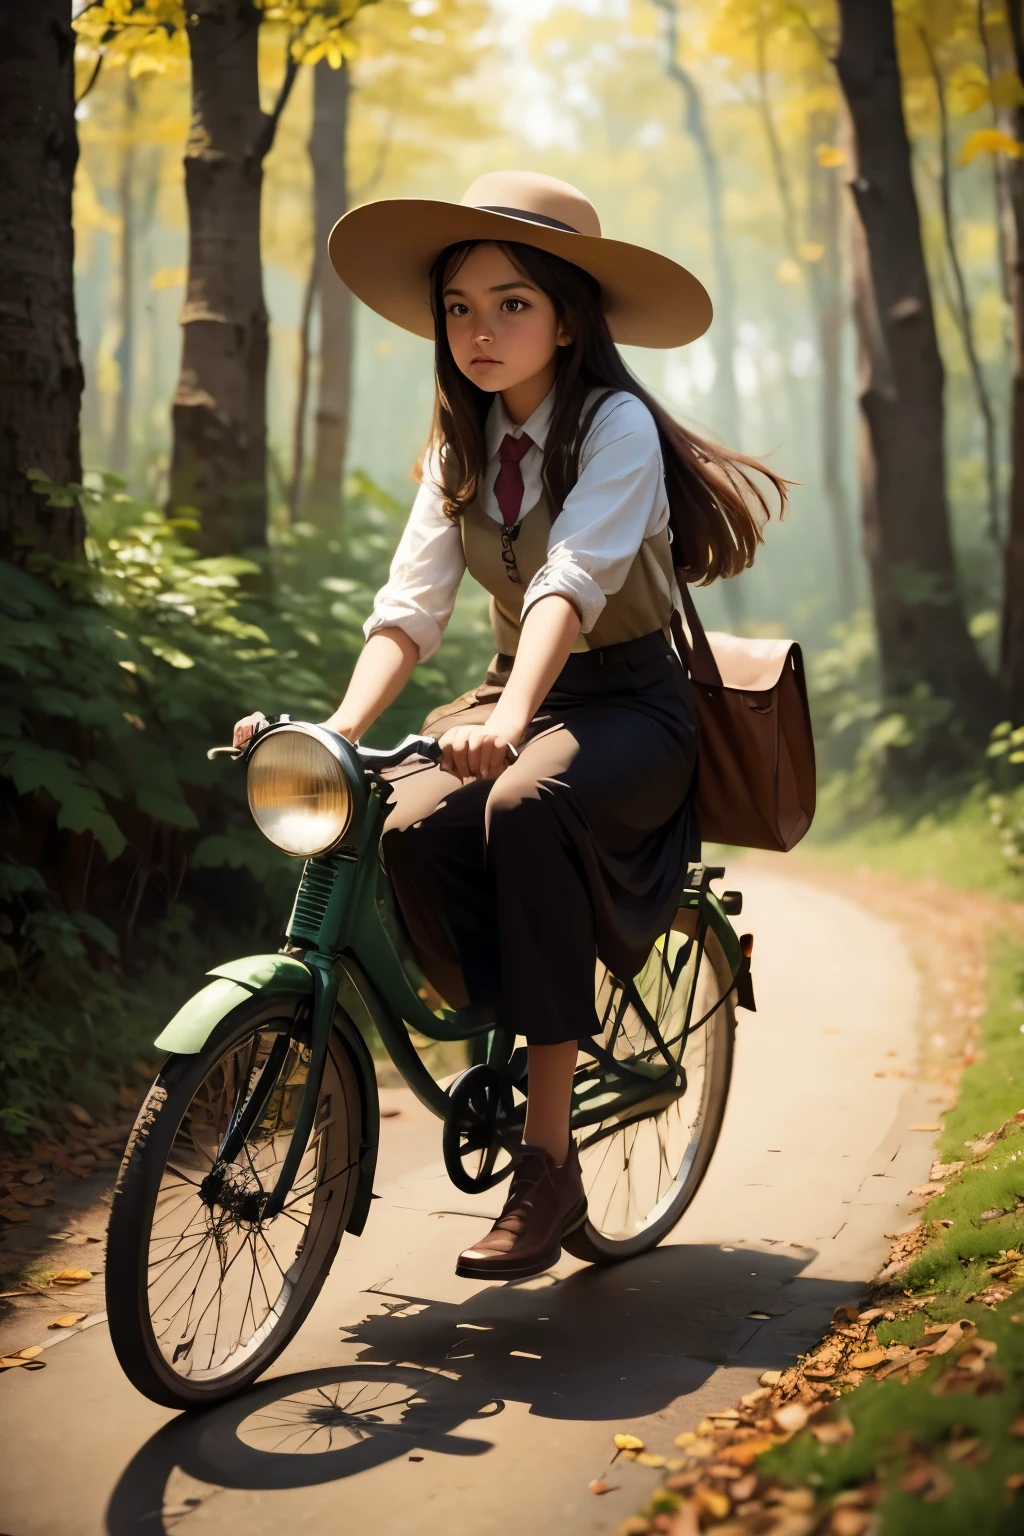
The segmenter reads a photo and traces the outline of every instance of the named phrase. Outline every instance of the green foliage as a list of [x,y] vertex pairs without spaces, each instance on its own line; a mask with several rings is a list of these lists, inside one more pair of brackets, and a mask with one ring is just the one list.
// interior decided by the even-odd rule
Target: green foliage
[[[33,556],[0,572],[0,791],[5,853],[0,866],[0,965],[6,976],[0,1008],[0,1126],[15,1134],[38,1122],[48,1100],[77,1078],[76,1097],[97,1102],[116,1086],[118,1064],[139,1053],[169,1010],[199,984],[205,966],[238,953],[278,946],[298,867],[259,836],[249,818],[241,773],[206,759],[207,747],[228,741],[234,719],[254,709],[320,720],[335,707],[362,643],[361,627],[399,531],[399,509],[363,477],[352,479],[344,540],[327,540],[302,524],[279,536],[257,593],[241,585],[261,568],[238,558],[201,558],[181,537],[194,522],[130,499],[117,477],[102,476],[84,487],[58,488],[37,473],[35,487],[55,506],[79,497],[89,516],[86,566],[61,565]],[[481,674],[487,650],[477,614],[453,623],[442,662],[419,669],[400,700],[378,723],[374,739],[392,742]]]

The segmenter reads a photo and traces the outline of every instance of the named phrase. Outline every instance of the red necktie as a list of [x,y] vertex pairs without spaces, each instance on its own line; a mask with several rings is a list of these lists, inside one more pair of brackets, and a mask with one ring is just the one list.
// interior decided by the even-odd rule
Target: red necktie
[[524,485],[520,464],[522,459],[533,444],[529,436],[523,434],[517,438],[507,433],[497,451],[500,465],[494,486],[494,493],[506,527],[512,527],[518,522],[524,494]]

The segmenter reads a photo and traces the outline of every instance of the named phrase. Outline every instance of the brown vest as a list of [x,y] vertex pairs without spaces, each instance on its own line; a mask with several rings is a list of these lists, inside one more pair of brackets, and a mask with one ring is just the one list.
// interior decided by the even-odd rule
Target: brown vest
[[[553,515],[546,488],[537,504],[521,519],[518,535],[512,546],[523,584],[510,582],[502,559],[501,524],[489,517],[475,501],[467,508],[460,518],[466,565],[471,575],[491,595],[490,612],[498,654],[515,656],[521,631],[522,606],[527,586],[547,560],[548,544]],[[621,588],[609,596],[593,629],[574,643],[573,652],[597,649],[662,630],[668,633],[674,606],[674,576],[667,529],[643,541]]]

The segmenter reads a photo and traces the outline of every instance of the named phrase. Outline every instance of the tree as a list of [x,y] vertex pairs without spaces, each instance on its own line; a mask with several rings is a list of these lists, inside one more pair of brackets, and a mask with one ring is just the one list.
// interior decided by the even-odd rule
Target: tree
[[[840,41],[835,63],[850,115],[856,160],[853,174],[855,311],[861,350],[862,486],[865,547],[871,581],[884,692],[890,702],[904,701],[922,681],[936,699],[948,699],[966,735],[982,740],[997,715],[997,692],[971,641],[958,592],[946,492],[943,417],[944,372],[937,341],[905,123],[891,0],[839,0]],[[951,736],[944,730],[937,748]]]
[[[1011,218],[1010,292],[1012,309],[1013,371],[1011,418],[1011,457],[1012,467],[1007,540],[1004,567],[1004,589],[1001,655],[1001,673],[1012,718],[1017,722],[1024,720],[1024,161],[1019,150],[1024,141],[1024,93],[1018,91],[1016,103],[1011,110],[1017,153],[1010,158],[1004,179]],[[1019,2],[1008,5],[1013,65],[1019,82],[1024,82],[1024,23]]]
[[80,481],[79,418],[83,379],[79,353],[73,282],[72,190],[78,153],[74,93],[74,39],[70,0],[35,0],[31,7],[9,6],[0,9],[0,207],[0,351],[0,549],[10,555],[24,539],[63,559],[80,554],[85,531],[78,506],[47,507],[31,488],[28,472],[38,468],[60,485]]
[[[189,232],[188,277],[183,311],[181,365],[172,410],[170,504],[196,507],[202,518],[197,540],[205,554],[222,554],[266,545],[266,391],[269,343],[261,257],[261,202],[264,164],[303,60],[339,37],[366,0],[192,0],[187,8],[178,0],[101,0],[84,23],[83,32],[99,44],[160,52],[184,35],[191,60],[191,121],[184,156]],[[270,21],[287,29],[283,76],[272,111],[264,111],[260,101],[259,36],[261,24]]]
[[311,364],[310,336],[314,307],[318,308],[320,324],[319,371],[314,428],[313,474],[308,491],[308,518],[329,532],[337,529],[350,422],[352,352],[352,301],[350,292],[327,270],[327,242],[331,227],[348,207],[348,128],[350,77],[348,58],[339,57],[336,62],[325,56],[316,61],[313,73],[313,112],[308,148],[312,168],[313,248],[300,329],[300,368],[295,423],[290,501],[292,517],[299,517],[304,497],[306,420]]

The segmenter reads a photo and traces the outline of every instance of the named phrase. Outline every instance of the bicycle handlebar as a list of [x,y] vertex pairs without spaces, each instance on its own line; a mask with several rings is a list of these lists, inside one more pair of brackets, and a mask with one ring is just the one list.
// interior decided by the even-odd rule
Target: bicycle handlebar
[[[374,749],[350,743],[364,766],[377,772],[397,766],[415,754],[435,763],[441,762],[441,751],[437,738],[420,735],[408,735],[396,746],[390,749]],[[231,746],[217,746],[206,751],[208,760],[213,761],[223,755],[235,761],[245,756],[249,747],[267,727],[260,727],[245,746],[238,748]],[[283,723],[289,720],[288,716],[268,717],[267,726]]]

